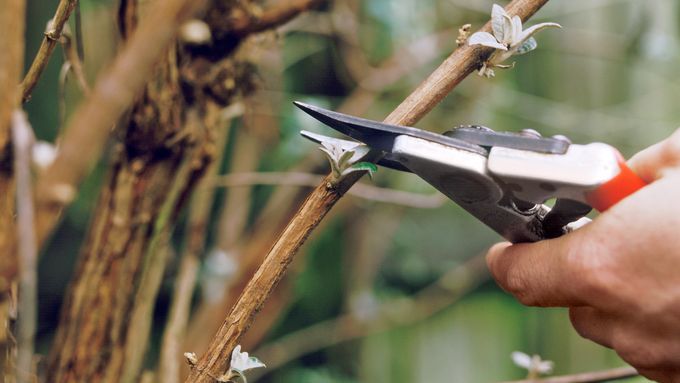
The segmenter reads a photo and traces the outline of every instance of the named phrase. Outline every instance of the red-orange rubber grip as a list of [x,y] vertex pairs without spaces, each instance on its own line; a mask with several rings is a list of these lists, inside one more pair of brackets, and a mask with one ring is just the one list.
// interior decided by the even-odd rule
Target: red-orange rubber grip
[[619,174],[596,189],[586,193],[586,200],[592,207],[601,212],[605,211],[617,203],[621,200],[647,185],[641,178],[628,167],[623,157],[619,153],[618,165],[620,169]]

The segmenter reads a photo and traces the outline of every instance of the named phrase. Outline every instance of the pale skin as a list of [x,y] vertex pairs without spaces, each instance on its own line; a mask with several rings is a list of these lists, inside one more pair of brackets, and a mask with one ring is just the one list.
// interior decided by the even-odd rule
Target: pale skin
[[680,201],[680,128],[671,137],[640,152],[628,161],[628,165],[649,185],[624,199],[581,229],[559,238],[531,244],[498,244],[491,248],[487,256],[489,268],[500,286],[526,305],[550,307],[568,307],[572,325],[580,335],[614,350],[644,376],[660,382],[680,382]]

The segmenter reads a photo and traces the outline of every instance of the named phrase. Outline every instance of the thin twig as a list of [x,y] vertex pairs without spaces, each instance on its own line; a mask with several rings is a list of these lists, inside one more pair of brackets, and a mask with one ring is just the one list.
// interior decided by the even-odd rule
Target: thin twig
[[56,223],[63,208],[74,198],[78,185],[102,154],[104,145],[111,131],[111,127],[131,104],[135,96],[149,79],[154,66],[166,48],[173,40],[180,25],[205,6],[206,0],[169,0],[153,3],[154,7],[133,34],[108,71],[101,75],[90,95],[73,114],[70,124],[60,141],[60,149],[57,157],[49,169],[42,173],[37,183],[36,190],[38,243],[43,243]]
[[[194,367],[186,382],[208,383],[212,381],[211,376],[219,376],[228,370],[232,350],[239,344],[244,333],[250,326],[255,316],[278,283],[283,277],[288,266],[299,249],[327,213],[352,185],[358,181],[362,174],[350,175],[333,187],[328,187],[332,182],[332,178],[328,177],[312,192],[277,240],[215,335],[208,348]],[[391,124],[413,125],[446,96],[452,89],[477,68],[491,54],[491,49],[466,46],[457,49],[403,102],[384,120]],[[510,15],[517,15],[524,21],[545,4],[548,0],[514,0],[505,8]],[[490,31],[492,26],[488,22],[482,30]]]
[[61,0],[58,5],[54,16],[50,21],[46,30],[40,47],[25,77],[20,86],[22,101],[25,102],[29,99],[32,91],[36,85],[45,68],[54,49],[61,36],[64,26],[77,3],[77,0]]
[[17,379],[18,383],[34,381],[33,361],[34,347],[34,338],[37,325],[37,248],[34,217],[35,218],[33,201],[31,175],[31,152],[34,140],[34,135],[24,112],[18,110],[13,114],[12,123],[12,130],[14,154],[14,169],[17,187],[17,224],[19,264],[19,291],[18,310],[19,316],[17,336],[18,340]]
[[269,373],[291,361],[315,351],[397,327],[415,323],[430,317],[455,303],[469,292],[487,280],[489,276],[483,255],[478,255],[455,267],[443,275],[435,282],[423,289],[411,298],[399,298],[383,302],[367,313],[349,313],[327,321],[320,322],[301,330],[289,334],[252,352],[267,363],[267,370],[260,373]]
[[526,380],[508,381],[502,383],[594,383],[611,381],[625,379],[638,376],[640,374],[633,367],[627,366],[605,370],[581,373],[551,377],[540,379]]
[[90,92],[90,87],[86,79],[81,59],[78,52],[77,44],[73,44],[73,37],[68,28],[65,28],[61,39],[60,39],[67,62],[70,63],[70,70],[75,76],[78,86],[85,96],[88,96]]
[[[258,185],[282,185],[308,187],[315,187],[324,180],[324,176],[301,172],[246,172],[242,173],[233,173],[213,178],[208,186],[231,187]],[[426,195],[373,186],[362,183],[358,183],[346,193],[367,200],[410,207],[429,209],[441,207],[446,200],[440,193]]]

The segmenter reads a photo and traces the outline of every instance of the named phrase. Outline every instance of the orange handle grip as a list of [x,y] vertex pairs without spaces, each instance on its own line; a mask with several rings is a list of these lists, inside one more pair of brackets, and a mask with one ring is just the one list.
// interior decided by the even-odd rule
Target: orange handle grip
[[618,165],[620,169],[619,174],[596,189],[586,193],[586,200],[592,207],[601,212],[603,212],[629,195],[630,195],[648,184],[643,180],[628,167],[622,156],[618,153]]

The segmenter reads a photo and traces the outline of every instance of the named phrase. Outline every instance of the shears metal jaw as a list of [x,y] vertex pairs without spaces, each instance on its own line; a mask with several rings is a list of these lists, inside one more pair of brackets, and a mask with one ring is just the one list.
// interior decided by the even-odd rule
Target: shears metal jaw
[[[603,143],[580,145],[572,144],[564,137],[545,138],[533,130],[520,133],[497,132],[481,126],[462,126],[443,134],[439,134],[414,128],[387,124],[335,112],[296,101],[298,107],[319,121],[383,154],[378,164],[390,168],[415,173],[510,242],[532,242],[561,236],[586,220],[585,216],[593,208],[603,211],[646,184],[625,165],[623,158],[615,148]],[[303,131],[302,135],[316,142],[331,140],[344,147],[350,148],[357,145],[356,141],[341,140]],[[552,209],[544,203],[554,197],[556,201]]]

